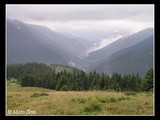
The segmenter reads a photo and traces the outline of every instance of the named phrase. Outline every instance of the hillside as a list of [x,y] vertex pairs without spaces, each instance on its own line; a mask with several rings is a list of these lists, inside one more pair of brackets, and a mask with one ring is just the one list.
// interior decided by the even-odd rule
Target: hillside
[[[63,35],[56,33],[53,32],[47,28],[40,26],[29,25],[24,23],[20,21],[15,20],[11,21],[12,20],[7,20],[7,62],[8,64],[19,63],[36,62],[40,62],[50,64],[55,63],[53,64],[57,64],[70,65],[70,62],[72,62],[77,65],[78,65],[82,64],[82,60],[76,56],[74,54],[73,49],[71,46],[78,48],[74,45],[76,40],[66,37]],[[69,45],[70,43],[70,47],[68,47]],[[67,42],[63,41],[66,40]],[[81,47],[82,46],[78,47],[81,48]],[[68,42],[71,41],[73,42]]]
[[144,76],[146,71],[150,68],[153,67],[153,35],[150,35],[148,38],[141,42],[137,44],[130,47],[124,49],[113,54],[104,62],[95,69],[99,72],[105,72],[109,73],[116,72],[123,74],[134,73],[138,73]]
[[153,34],[153,30],[152,28],[148,28],[148,29],[143,30],[134,34],[124,37],[116,41],[101,49],[96,51],[94,51],[90,53],[89,54],[87,59],[88,59],[94,62],[98,62],[97,63],[102,60],[107,58],[111,55],[123,49],[130,47],[139,43],[143,41],[149,37]]
[[98,72],[104,72],[110,74],[114,72],[117,72],[123,74],[134,73],[138,73],[142,76],[144,76],[144,73],[151,67],[153,67],[153,29],[149,28],[151,29],[146,29],[139,32],[122,38],[99,50],[92,52],[89,55],[89,56],[85,58],[91,61],[90,65],[88,65],[88,71],[96,70]]
[[47,38],[46,42],[49,42],[50,44],[54,44],[53,43],[57,45],[60,49],[63,49],[71,54],[72,54],[78,57],[87,49],[89,43],[90,42],[86,40],[81,38],[76,37],[72,35],[67,34],[67,35],[59,33],[55,31],[49,29],[49,28],[41,26],[30,24],[26,24],[28,25],[30,30],[39,36],[40,34],[40,37],[45,39]]
[[67,64],[67,62],[63,56],[62,55],[62,51],[58,48],[55,45],[54,47],[49,44],[45,43],[43,39],[31,32],[25,24],[16,21],[15,23],[11,21],[7,20],[7,62],[8,64],[17,63],[36,62],[35,61],[39,62],[43,62],[50,63],[51,61],[58,64]]

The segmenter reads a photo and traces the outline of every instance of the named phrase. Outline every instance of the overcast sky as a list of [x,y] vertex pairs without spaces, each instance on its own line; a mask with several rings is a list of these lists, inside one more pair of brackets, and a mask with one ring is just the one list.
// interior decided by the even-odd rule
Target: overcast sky
[[114,5],[110,4],[90,5],[84,5],[80,4],[78,5],[74,4],[70,5],[52,5],[13,5],[9,5],[9,3],[6,7],[7,13],[6,11],[7,18],[13,19],[17,19],[25,22],[35,24],[47,26],[53,30],[60,32],[68,32],[74,35],[83,37],[89,40],[102,40],[115,37],[114,38],[133,32],[146,28],[155,26],[154,25],[154,5],[150,4],[133,5],[127,4],[129,5]]

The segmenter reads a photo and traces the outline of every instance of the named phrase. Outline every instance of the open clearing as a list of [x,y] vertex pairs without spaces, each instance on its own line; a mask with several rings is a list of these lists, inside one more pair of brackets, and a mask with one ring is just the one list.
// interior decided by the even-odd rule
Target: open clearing
[[125,93],[125,92],[103,91],[63,91],[65,92],[41,88],[33,87],[21,87],[18,83],[14,82],[7,82],[7,92],[6,97],[7,95],[6,108],[7,108],[6,113],[8,115],[154,115],[153,102],[153,93],[149,92],[138,93],[130,92]]

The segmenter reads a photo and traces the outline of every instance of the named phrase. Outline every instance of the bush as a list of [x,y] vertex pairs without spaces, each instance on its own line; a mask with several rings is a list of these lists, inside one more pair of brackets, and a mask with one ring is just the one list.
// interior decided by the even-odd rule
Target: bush
[[108,102],[107,101],[107,98],[105,97],[95,97],[97,98],[99,102],[104,103]]
[[132,96],[136,96],[138,94],[134,92],[127,92],[123,95]]
[[77,101],[80,103],[85,103],[87,101],[83,98],[82,98]]
[[88,112],[101,111],[101,109],[102,109],[100,104],[96,102],[89,102],[84,108],[84,112]]
[[118,98],[110,97],[112,98],[102,97],[96,97],[99,102],[104,103],[108,103],[106,102],[111,103],[112,103],[124,100],[129,100],[131,98],[127,97],[122,97],[124,96]]
[[143,103],[146,105],[148,105],[148,102],[146,101]]
[[72,98],[71,101],[72,102],[85,103],[87,100],[84,98]]
[[118,101],[126,100],[129,100],[131,98],[127,97],[120,97],[119,96]]
[[106,103],[107,102],[106,99],[97,99],[102,103]]
[[114,103],[112,102],[116,102],[118,101],[114,98],[112,97],[108,99],[108,102]]
[[30,96],[32,97],[37,97],[44,96],[48,96],[50,94],[44,93],[34,93],[34,94]]

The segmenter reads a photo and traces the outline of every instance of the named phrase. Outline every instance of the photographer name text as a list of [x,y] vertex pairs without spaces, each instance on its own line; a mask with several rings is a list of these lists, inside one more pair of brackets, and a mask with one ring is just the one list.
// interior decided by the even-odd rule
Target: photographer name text
[[8,110],[8,115],[35,115],[36,113],[36,111],[28,109],[26,111],[24,110]]

